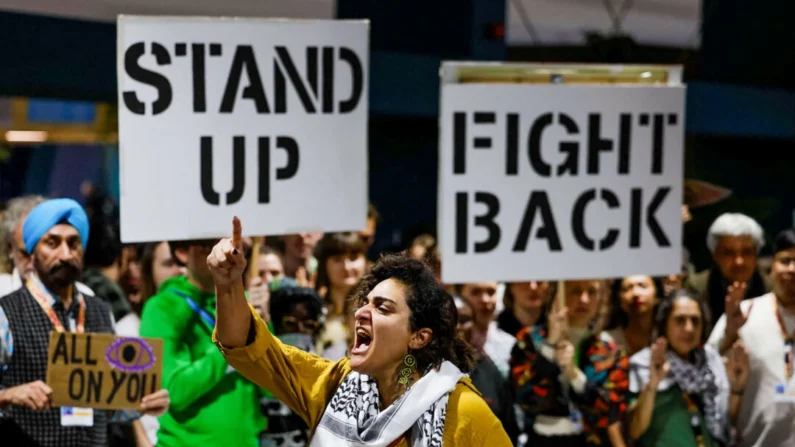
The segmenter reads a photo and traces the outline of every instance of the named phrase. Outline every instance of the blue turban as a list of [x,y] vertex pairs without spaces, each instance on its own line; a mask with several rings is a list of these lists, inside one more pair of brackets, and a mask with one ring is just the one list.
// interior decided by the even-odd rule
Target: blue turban
[[24,222],[22,235],[27,251],[31,253],[41,238],[54,226],[61,223],[66,223],[74,227],[80,235],[83,248],[85,249],[88,241],[89,231],[89,222],[87,214],[79,203],[72,199],[64,198],[48,200],[38,205],[31,210]]

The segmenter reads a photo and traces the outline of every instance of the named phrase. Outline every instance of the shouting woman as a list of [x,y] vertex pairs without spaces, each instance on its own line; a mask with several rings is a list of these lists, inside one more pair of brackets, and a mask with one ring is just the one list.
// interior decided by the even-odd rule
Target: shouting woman
[[420,262],[401,256],[384,256],[359,283],[351,294],[355,300],[355,337],[350,357],[334,362],[280,343],[246,302],[242,278],[246,263],[242,250],[240,220],[233,220],[233,236],[216,245],[207,260],[217,288],[217,310],[216,343],[234,368],[246,377],[268,390],[307,421],[312,432],[310,446],[410,446],[415,447],[446,446],[511,446],[501,424],[465,376],[472,368],[472,354],[465,342],[456,336],[457,312],[452,297],[444,291],[429,269]]

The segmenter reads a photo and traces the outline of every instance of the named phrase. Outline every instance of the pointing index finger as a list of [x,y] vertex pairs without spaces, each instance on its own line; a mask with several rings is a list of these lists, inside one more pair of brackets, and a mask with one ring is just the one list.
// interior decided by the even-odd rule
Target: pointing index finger
[[231,244],[238,250],[242,248],[242,225],[239,218],[236,215],[233,219],[233,231],[231,240]]

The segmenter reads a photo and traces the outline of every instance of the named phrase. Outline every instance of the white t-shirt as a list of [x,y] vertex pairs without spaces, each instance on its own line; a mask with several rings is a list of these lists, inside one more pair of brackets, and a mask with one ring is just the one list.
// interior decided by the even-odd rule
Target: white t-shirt
[[[789,403],[774,402],[775,386],[786,383],[785,348],[780,327],[774,311],[775,296],[771,293],[759,297],[741,302],[741,308],[745,313],[753,305],[746,323],[740,330],[739,335],[749,355],[750,369],[737,422],[737,427],[741,437],[739,447],[795,447],[795,404]],[[724,337],[726,322],[725,314],[717,322],[707,343],[718,349]],[[795,316],[782,311],[782,317],[789,333],[795,330]],[[790,379],[789,386],[795,386],[795,380]]]

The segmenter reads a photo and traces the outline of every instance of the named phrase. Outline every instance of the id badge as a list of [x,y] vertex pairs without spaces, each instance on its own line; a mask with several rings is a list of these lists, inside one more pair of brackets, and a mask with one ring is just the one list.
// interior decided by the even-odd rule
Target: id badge
[[774,392],[774,402],[781,403],[795,403],[795,387],[791,385],[789,386],[782,384],[776,384]]
[[583,419],[582,415],[578,410],[574,409],[570,409],[570,416],[569,416],[572,426],[576,433],[581,433],[583,430]]
[[93,414],[93,409],[89,408],[67,407],[61,407],[61,426],[67,427],[71,426],[86,427],[92,427],[94,423]]

